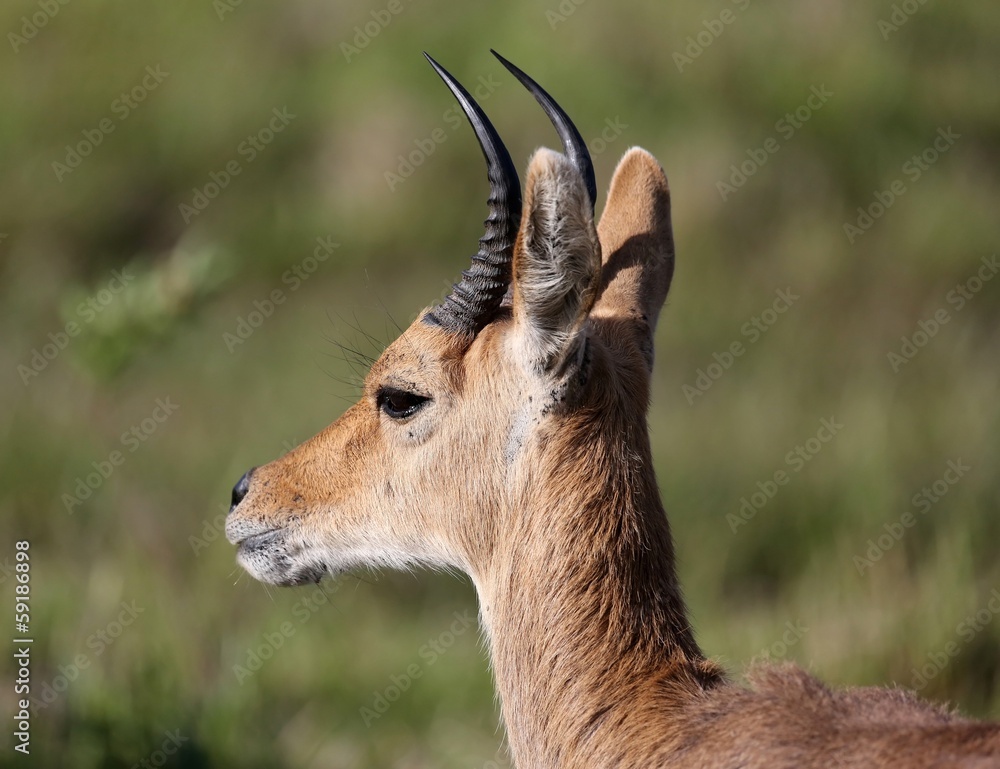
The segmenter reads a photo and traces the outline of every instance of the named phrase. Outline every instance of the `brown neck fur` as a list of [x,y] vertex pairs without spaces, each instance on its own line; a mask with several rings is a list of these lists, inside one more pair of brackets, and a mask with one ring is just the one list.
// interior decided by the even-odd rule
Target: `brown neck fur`
[[[571,765],[599,744],[606,750],[608,730],[619,738],[628,723],[655,729],[666,740],[662,714],[682,704],[684,692],[694,693],[722,682],[722,672],[703,656],[694,639],[676,579],[673,546],[652,469],[644,408],[646,393],[615,392],[604,385],[623,375],[597,360],[593,377],[603,385],[594,389],[594,403],[554,422],[538,461],[525,464],[534,469],[517,484],[523,493],[515,525],[496,546],[484,579],[478,580],[482,607],[492,645],[492,660],[514,759],[521,766]],[[625,390],[645,389],[645,372],[620,383]],[[655,718],[643,718],[644,711],[657,711]]]

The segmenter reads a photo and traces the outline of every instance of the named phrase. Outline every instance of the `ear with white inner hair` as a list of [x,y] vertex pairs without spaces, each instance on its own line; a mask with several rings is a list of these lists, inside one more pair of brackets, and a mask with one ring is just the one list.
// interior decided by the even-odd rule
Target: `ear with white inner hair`
[[585,181],[576,167],[565,155],[544,148],[537,151],[530,162],[526,182],[522,219],[513,259],[513,311],[523,355],[539,373],[559,376],[581,355],[584,340],[583,327],[596,296],[600,277],[601,251]]

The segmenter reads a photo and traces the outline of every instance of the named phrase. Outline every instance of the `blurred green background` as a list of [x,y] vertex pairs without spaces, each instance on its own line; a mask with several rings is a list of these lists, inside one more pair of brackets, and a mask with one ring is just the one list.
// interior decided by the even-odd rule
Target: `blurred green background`
[[[505,767],[490,679],[475,627],[452,623],[475,604],[468,582],[441,575],[364,574],[309,589],[266,589],[235,569],[233,549],[219,533],[231,486],[246,468],[270,460],[332,421],[354,398],[366,363],[423,307],[441,296],[475,247],[485,210],[485,170],[473,136],[419,52],[426,49],[479,95],[521,168],[534,147],[556,139],[534,102],[487,52],[492,45],[528,71],[557,97],[592,144],[602,198],[617,158],[634,143],[655,153],[671,179],[678,260],[673,290],[660,322],[651,424],[657,471],[678,544],[681,574],[700,642],[737,674],[752,657],[793,658],[836,685],[898,682],[978,716],[1000,717],[1000,620],[990,594],[999,587],[1000,279],[994,275],[1000,204],[1000,8],[983,2],[803,3],[773,8],[759,2],[523,2],[460,5],[441,1],[121,4],[16,1],[0,10],[3,173],[0,177],[0,397],[0,575],[4,628],[13,618],[15,540],[30,540],[34,714],[29,765],[79,767],[152,765],[276,767]],[[13,647],[1,656],[3,714],[15,711]],[[809,441],[830,418],[843,426],[829,442]],[[6,719],[3,764],[13,763],[11,719]],[[783,313],[773,312],[778,290],[798,296]],[[949,461],[970,468],[945,479]]]

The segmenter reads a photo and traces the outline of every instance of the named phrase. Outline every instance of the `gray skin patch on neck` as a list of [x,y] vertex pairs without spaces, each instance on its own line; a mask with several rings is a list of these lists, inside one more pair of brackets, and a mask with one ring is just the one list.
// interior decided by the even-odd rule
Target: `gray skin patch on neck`
[[507,443],[504,452],[504,460],[507,465],[513,464],[524,445],[532,420],[533,405],[530,398],[528,402],[514,415],[511,425]]
[[572,356],[572,362],[560,378],[551,383],[547,392],[539,398],[529,395],[517,413],[513,416],[504,453],[504,462],[509,466],[515,462],[525,443],[533,426],[538,426],[546,416],[564,406],[578,393],[585,389],[588,382],[592,361],[592,347],[589,338],[584,337]]

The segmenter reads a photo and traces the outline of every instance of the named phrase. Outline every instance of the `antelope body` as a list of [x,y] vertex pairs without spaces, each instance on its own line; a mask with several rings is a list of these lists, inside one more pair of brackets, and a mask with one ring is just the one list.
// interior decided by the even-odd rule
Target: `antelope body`
[[616,168],[599,227],[593,218],[596,187],[587,148],[566,115],[528,75],[500,59],[540,102],[559,132],[565,155],[541,148],[530,160],[522,203],[516,170],[491,124],[466,91],[431,60],[465,110],[484,150],[491,187],[486,233],[471,267],[442,303],[423,312],[369,370],[360,400],[328,428],[279,459],[249,472],[236,485],[226,531],[244,568],[263,582],[293,586],[358,567],[446,566],[461,569],[474,581],[513,761],[525,769],[557,767],[1000,767],[1000,726],[960,718],[903,690],[873,688],[833,691],[795,666],[765,666],[751,671],[746,686],[729,682],[720,666],[704,657],[690,630],[676,575],[671,537],[654,476],[646,423],[655,324],[671,280],[674,256],[667,180],[655,159],[640,148],[629,149]]

